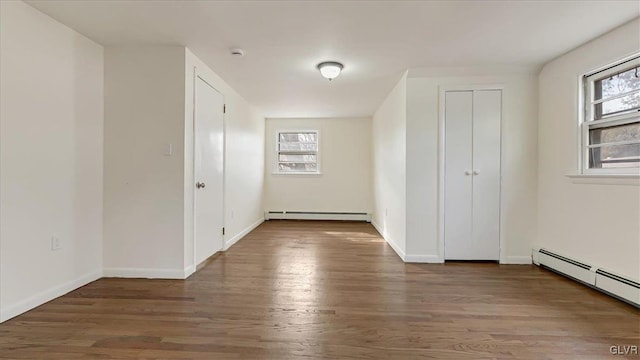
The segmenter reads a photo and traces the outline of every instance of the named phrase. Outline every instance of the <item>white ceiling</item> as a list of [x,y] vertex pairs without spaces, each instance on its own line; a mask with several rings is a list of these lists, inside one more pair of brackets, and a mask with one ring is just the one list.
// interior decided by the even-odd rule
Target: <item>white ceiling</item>
[[[405,69],[416,67],[447,66],[539,66],[553,58],[640,15],[640,1],[357,1],[125,1],[30,0],[29,4],[103,45],[144,44],[170,44],[187,46],[244,97],[269,117],[367,116],[374,112]],[[343,74],[331,83],[321,77],[314,66],[324,60],[341,61],[345,66]],[[245,56],[241,58],[231,56],[228,49],[236,46],[245,49]]]

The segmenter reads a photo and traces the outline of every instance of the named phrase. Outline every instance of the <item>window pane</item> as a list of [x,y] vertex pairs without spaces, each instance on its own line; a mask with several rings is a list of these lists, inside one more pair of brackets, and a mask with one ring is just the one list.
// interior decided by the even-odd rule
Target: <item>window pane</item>
[[601,86],[602,93],[601,97],[597,97],[596,100],[603,98],[606,98],[634,90],[640,90],[640,74],[636,73],[636,68],[631,68],[621,73],[596,81],[596,87]]
[[640,91],[625,96],[594,105],[595,107],[595,119],[599,119],[638,109],[640,108]]
[[282,151],[309,151],[316,152],[318,147],[317,143],[305,143],[295,142],[291,142],[289,143],[280,143],[279,146],[279,150]]
[[589,131],[589,144],[594,145],[604,143],[622,142],[623,141],[640,140],[640,123],[631,123],[633,124],[628,124],[603,128],[593,129]]
[[279,163],[278,165],[279,171],[286,172],[313,172],[317,171],[317,164],[315,163]]
[[640,168],[640,144],[629,144],[625,145],[615,145],[598,147],[589,149],[589,158],[590,168]]
[[297,133],[280,133],[280,137],[279,141],[282,142],[287,142],[298,141],[298,138]]
[[282,142],[317,142],[317,134],[315,133],[280,133],[280,137],[279,141]]
[[298,135],[298,140],[301,142],[311,142],[316,143],[317,141],[317,134],[315,133],[301,133],[299,134]]
[[279,162],[299,162],[303,163],[306,162],[316,162],[316,155],[289,155],[279,154]]
[[317,133],[280,133],[279,138],[279,151],[309,151],[316,152],[318,147],[317,142]]

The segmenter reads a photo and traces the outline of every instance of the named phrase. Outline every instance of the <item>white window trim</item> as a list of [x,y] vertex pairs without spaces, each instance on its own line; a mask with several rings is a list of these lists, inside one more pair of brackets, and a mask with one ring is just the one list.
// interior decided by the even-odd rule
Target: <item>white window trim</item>
[[[585,100],[587,93],[587,86],[593,86],[593,82],[585,80],[594,75],[598,74],[598,78],[606,77],[608,74],[616,72],[619,69],[613,69],[618,65],[636,58],[634,62],[640,65],[640,53],[634,53],[583,74],[578,78],[579,84],[579,115],[578,119],[579,125],[579,147],[578,151],[579,157],[579,173],[566,175],[575,183],[583,183],[575,179],[588,178],[596,181],[599,179],[607,179],[607,183],[615,183],[620,182],[629,183],[630,179],[640,178],[640,169],[636,168],[609,169],[595,168],[589,168],[589,129],[593,127],[590,121],[592,108],[590,103]],[[603,126],[617,124],[622,124],[636,122],[640,114],[636,113],[629,113],[611,117],[605,120],[597,120],[598,124]],[[636,180],[631,183],[637,184]],[[593,90],[588,93],[593,94]],[[596,183],[590,181],[587,183]]]
[[[322,150],[321,141],[321,134],[320,130],[316,129],[277,129],[275,132],[274,156],[272,161],[273,165],[272,175],[282,175],[289,176],[293,175],[314,176],[322,175],[321,168],[321,154]],[[316,133],[317,138],[317,142],[318,146],[316,156],[317,170],[308,172],[290,172],[280,171],[278,167],[279,143],[280,133],[294,133],[296,132]]]
[[569,174],[565,176],[570,179],[572,183],[577,184],[587,184],[610,185],[621,185],[640,186],[640,176],[632,174]]

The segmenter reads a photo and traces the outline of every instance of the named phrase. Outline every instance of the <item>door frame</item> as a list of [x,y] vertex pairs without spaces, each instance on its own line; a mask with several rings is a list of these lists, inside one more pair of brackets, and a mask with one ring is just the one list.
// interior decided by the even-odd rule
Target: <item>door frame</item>
[[[222,95],[223,104],[226,104],[225,95],[214,86],[206,79],[206,75],[198,70],[194,65],[193,79],[192,118],[192,146],[191,148],[192,172],[191,176],[192,180],[190,185],[193,202],[191,210],[192,216],[192,250],[193,272],[196,272],[199,264],[197,263],[196,248],[197,244],[196,237],[196,189],[195,185],[196,179],[195,153],[196,149],[196,114],[197,82],[199,78],[216,91]],[[222,120],[223,141],[222,148],[222,208],[222,222],[223,228],[226,227],[225,221],[226,209],[226,197],[225,193],[226,185],[226,135],[227,131],[226,126],[226,113],[223,109]],[[222,234],[222,246],[221,251],[225,251],[225,234]]]
[[506,255],[506,244],[504,243],[503,214],[503,191],[502,184],[504,156],[503,149],[503,126],[505,109],[504,94],[505,85],[501,84],[477,84],[475,85],[442,85],[438,86],[438,189],[438,207],[437,214],[438,218],[437,223],[438,228],[437,232],[438,240],[438,262],[445,262],[445,230],[444,226],[445,216],[445,144],[445,111],[446,107],[445,100],[445,93],[451,91],[469,91],[492,90],[501,90],[501,101],[500,138],[500,164],[499,220],[499,263],[505,263]]

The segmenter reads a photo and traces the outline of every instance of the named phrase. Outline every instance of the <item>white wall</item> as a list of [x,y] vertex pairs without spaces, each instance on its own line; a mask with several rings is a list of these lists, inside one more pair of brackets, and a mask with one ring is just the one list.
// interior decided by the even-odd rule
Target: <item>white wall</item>
[[373,167],[372,171],[374,204],[372,222],[377,229],[400,256],[404,258],[406,247],[405,241],[406,227],[406,163],[407,87],[407,73],[404,73],[400,80],[389,94],[375,113],[373,118],[372,129]]
[[[267,119],[266,124],[265,189],[265,210],[271,210],[341,212],[359,212],[372,213],[371,172],[371,118],[313,118],[292,119]],[[275,174],[277,154],[276,148],[278,130],[316,130],[320,131],[319,158],[321,175],[292,175]]]
[[450,86],[499,85],[503,87],[501,190],[501,236],[503,245],[501,249],[501,263],[531,263],[531,246],[536,236],[537,140],[537,87],[536,68],[504,68],[411,69],[407,83],[407,232],[406,249],[408,261],[429,262],[443,261],[443,249],[439,246],[438,228],[439,136],[439,88]]
[[[106,275],[137,274],[147,276],[151,273],[168,277],[182,277],[183,267],[183,212],[184,104],[185,83],[184,79],[185,55],[184,48],[176,46],[154,46],[150,47],[106,47],[105,52],[105,109],[104,150],[104,266]],[[173,144],[173,156],[164,156],[164,144]]]
[[[2,200],[0,207],[0,322],[10,318],[100,277],[102,268],[102,153],[103,131],[103,48],[22,2],[0,1],[0,133],[1,141],[0,196]],[[60,237],[62,249],[51,251],[51,236]]]
[[580,76],[640,50],[640,21],[637,19],[546,64],[539,77],[539,159],[538,168],[539,190],[538,198],[539,208],[538,238],[537,245],[640,281],[640,185],[622,185],[611,179],[597,179],[584,182],[570,179],[565,175],[578,173],[578,107]]
[[[262,222],[263,175],[264,171],[264,118],[220,78],[186,48],[177,46],[108,47],[105,51],[105,243],[104,252],[105,276],[130,276],[183,278],[194,272],[193,245],[193,88],[194,70],[223,94],[227,108],[225,118],[225,249]],[[173,155],[167,157],[164,153],[167,143],[172,145]]]
[[[185,149],[193,149],[193,106],[194,70],[224,96],[226,107],[224,118],[225,128],[225,181],[224,198],[225,250],[232,245],[263,221],[264,151],[264,143],[265,121],[259,110],[252,106],[190,51],[186,48],[185,89],[184,135]],[[184,211],[184,261],[187,274],[193,269],[193,211]],[[183,188],[185,209],[193,209],[193,189],[195,182],[193,178],[193,152],[186,151],[184,159],[184,184]]]

